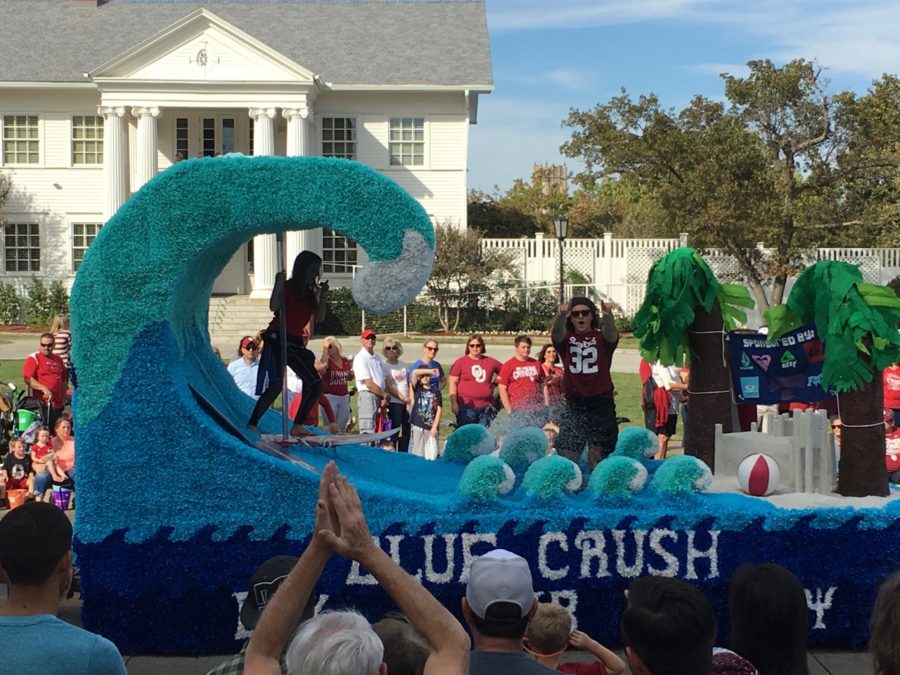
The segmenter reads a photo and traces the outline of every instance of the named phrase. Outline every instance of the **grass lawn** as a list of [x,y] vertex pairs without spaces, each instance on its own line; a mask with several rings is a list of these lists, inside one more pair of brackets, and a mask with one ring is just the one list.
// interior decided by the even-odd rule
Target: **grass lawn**
[[[0,363],[0,383],[6,384],[11,382],[16,384],[17,388],[24,388],[24,384],[22,376],[22,359],[18,360],[7,360]],[[0,389],[5,389],[5,387],[0,387]]]

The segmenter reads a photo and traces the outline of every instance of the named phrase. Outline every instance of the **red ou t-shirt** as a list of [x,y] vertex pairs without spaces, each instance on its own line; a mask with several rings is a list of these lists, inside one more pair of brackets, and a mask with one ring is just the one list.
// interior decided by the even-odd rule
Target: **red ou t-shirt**
[[578,399],[613,395],[613,385],[610,375],[612,356],[618,343],[607,343],[601,331],[591,330],[584,334],[567,332],[563,343],[556,346],[564,365],[565,375],[563,379],[564,391],[567,397]]
[[323,393],[338,396],[342,396],[348,394],[348,388],[347,384],[352,372],[352,364],[348,359],[341,357],[341,366],[335,366],[333,362],[329,359],[326,363],[326,369],[322,378],[323,382]]
[[511,408],[515,411],[527,411],[538,407],[543,404],[543,370],[541,364],[535,359],[530,357],[524,361],[519,360],[514,356],[500,367],[498,383],[506,386]]
[[494,391],[493,378],[501,370],[501,362],[489,356],[482,356],[476,360],[465,354],[455,361],[450,370],[450,376],[460,378],[456,387],[458,403],[467,408],[483,409],[492,405],[494,401]]

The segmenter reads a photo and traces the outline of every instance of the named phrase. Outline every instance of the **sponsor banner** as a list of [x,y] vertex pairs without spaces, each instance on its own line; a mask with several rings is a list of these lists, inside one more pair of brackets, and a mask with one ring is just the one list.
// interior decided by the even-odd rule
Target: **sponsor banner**
[[813,325],[805,325],[787,333],[772,343],[767,342],[767,336],[760,333],[732,332],[727,335],[734,392],[737,401],[764,405],[795,402],[815,402],[827,399],[832,395],[821,388],[821,375],[824,358],[824,345],[817,335]]

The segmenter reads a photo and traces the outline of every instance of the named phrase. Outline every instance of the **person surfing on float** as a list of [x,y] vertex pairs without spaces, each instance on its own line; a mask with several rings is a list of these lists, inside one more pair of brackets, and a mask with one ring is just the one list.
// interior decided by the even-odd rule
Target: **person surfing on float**
[[291,436],[308,436],[314,434],[301,424],[311,409],[316,404],[324,386],[315,367],[315,355],[306,346],[306,329],[312,319],[323,321],[326,311],[326,298],[329,287],[327,281],[319,282],[322,266],[322,258],[313,252],[303,251],[294,260],[291,279],[286,280],[284,271],[277,273],[269,305],[275,315],[264,333],[265,348],[257,382],[256,393],[261,396],[256,403],[247,426],[250,430],[256,431],[259,420],[281,392],[285,369],[282,356],[281,311],[285,312],[286,363],[302,382],[303,397],[290,430]]

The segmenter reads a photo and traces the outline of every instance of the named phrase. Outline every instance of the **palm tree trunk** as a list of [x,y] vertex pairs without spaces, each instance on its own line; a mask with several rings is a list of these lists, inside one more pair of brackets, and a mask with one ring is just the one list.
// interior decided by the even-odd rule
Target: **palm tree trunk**
[[883,419],[883,393],[880,374],[876,374],[875,378],[861,390],[848,392],[840,395],[839,399],[841,418],[843,424],[838,485],[838,493],[844,496],[860,497],[865,496],[887,496],[889,492],[885,459],[885,438],[883,424],[871,425]]
[[688,413],[684,437],[684,452],[700,459],[714,471],[715,424],[720,423],[726,433],[732,431],[732,403],[730,369],[723,338],[723,323],[719,304],[715,303],[711,312],[706,312],[700,308],[696,309],[695,318],[690,327],[689,342],[692,356],[690,372]]

